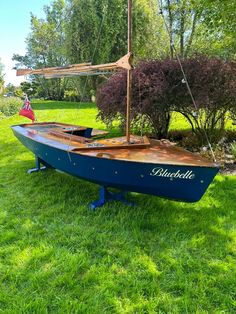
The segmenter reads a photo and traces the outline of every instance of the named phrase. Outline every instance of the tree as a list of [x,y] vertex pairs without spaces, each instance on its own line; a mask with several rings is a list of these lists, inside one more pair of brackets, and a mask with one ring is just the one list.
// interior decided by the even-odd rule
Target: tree
[[[111,62],[115,61],[127,53],[127,0],[82,0],[78,1],[74,0],[69,0],[70,5],[67,9],[68,13],[67,17],[68,21],[66,31],[67,54],[71,63],[90,61],[96,64]],[[159,56],[159,54],[163,54],[163,50],[157,45],[162,43],[165,38],[166,34],[163,29],[163,23],[160,17],[156,15],[157,7],[156,1],[152,0],[138,0],[134,2],[133,15],[133,33],[134,45],[133,49],[135,54],[141,58],[145,57],[152,58]]]
[[182,57],[188,57],[197,53],[204,54],[210,56],[217,56],[225,58],[234,58],[236,49],[235,39],[236,33],[236,1],[222,1],[218,0],[214,1],[210,0],[159,0],[162,5],[163,17],[164,15],[169,32],[170,50],[170,54],[173,59],[174,55],[174,50],[171,43],[174,43],[178,53]]
[[[115,61],[127,53],[127,0],[82,0],[78,1],[74,0],[69,0],[70,5],[67,9],[68,13],[68,21],[66,31],[67,55],[70,63],[77,63],[90,61],[94,64],[106,63]],[[133,35],[134,43],[133,47],[135,58],[152,58],[163,55],[166,52],[160,47],[165,47],[164,43],[166,34],[163,28],[162,22],[160,17],[156,15],[157,5],[154,0],[137,0],[134,4],[133,14],[134,18]],[[89,78],[84,79],[74,79],[75,84],[79,87],[78,92],[84,95],[85,87],[87,87],[86,93],[88,94],[92,90],[94,91],[101,82],[100,78]]]
[[4,66],[1,62],[1,58],[0,61],[0,93],[2,93],[4,88],[4,73],[3,75]]
[[165,19],[169,34],[170,48],[170,54],[171,58],[174,58],[174,49],[173,44],[175,45],[181,58],[186,57],[190,54],[197,28],[200,22],[202,11],[202,7],[197,4],[197,1],[193,0],[165,0],[161,2],[162,4],[161,11]]
[[[96,64],[105,63],[115,61],[127,53],[127,0],[68,0],[66,3],[62,0],[55,0],[52,4],[44,8],[46,19],[39,19],[32,14],[31,21],[31,32],[27,39],[27,52],[26,56],[21,56],[15,55],[14,60],[19,62],[18,67],[22,66],[34,68],[40,68],[54,66],[61,66],[71,63],[78,63],[90,61]],[[163,55],[163,48],[166,34],[163,29],[161,18],[156,15],[157,4],[155,0],[136,0],[134,7],[134,51],[137,58],[151,57],[151,58]],[[33,78],[40,83],[46,97],[51,98],[62,99],[65,87],[67,89],[68,79],[60,80],[53,80],[45,81],[43,78]],[[86,87],[86,93],[94,92],[101,81],[100,78],[70,79],[70,87],[77,89],[77,93],[83,95]]]
[[8,83],[6,87],[7,92],[9,92],[13,94],[14,94],[15,90],[15,86],[11,83]]
[[236,1],[226,1],[214,0],[216,1],[208,0],[200,0],[198,4],[202,6],[203,15],[202,13],[202,20],[206,26],[205,30],[204,35],[206,39],[211,39],[211,43],[214,36],[215,40],[213,43],[213,48],[216,54],[221,57],[229,59],[230,58],[235,58],[236,54],[236,44],[235,40],[236,34]]
[[32,82],[22,82],[20,85],[22,92],[28,96],[29,97],[31,97],[37,94],[39,85],[34,81]]
[[[19,63],[15,67],[23,66],[33,68],[41,68],[66,65],[67,61],[65,54],[65,44],[64,46],[65,34],[64,30],[65,24],[64,18],[65,0],[56,0],[49,6],[45,6],[44,11],[46,16],[45,19],[39,19],[32,14],[31,17],[31,32],[26,40],[27,44],[27,54],[24,56],[14,55],[12,59]],[[32,78],[40,85],[43,93],[46,98],[59,100],[63,99],[65,87],[67,83],[67,79],[60,79],[46,80],[43,78],[36,76]]]

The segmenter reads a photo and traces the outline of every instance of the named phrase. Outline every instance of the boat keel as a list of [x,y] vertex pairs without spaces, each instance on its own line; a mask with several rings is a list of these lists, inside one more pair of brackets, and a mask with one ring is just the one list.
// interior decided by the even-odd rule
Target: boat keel
[[[47,169],[52,168],[52,167],[40,158],[36,156],[35,157],[36,167],[28,170],[27,173],[30,174],[35,172],[42,171]],[[42,164],[43,166],[40,165]]]
[[108,201],[112,201],[112,200],[116,201],[120,201],[125,204],[128,205],[132,206],[136,205],[132,202],[129,202],[126,198],[127,191],[121,191],[116,193],[109,191],[107,187],[103,186],[100,186],[99,193],[99,200],[92,202],[89,206],[92,210],[96,210],[97,207],[101,207],[107,203]]

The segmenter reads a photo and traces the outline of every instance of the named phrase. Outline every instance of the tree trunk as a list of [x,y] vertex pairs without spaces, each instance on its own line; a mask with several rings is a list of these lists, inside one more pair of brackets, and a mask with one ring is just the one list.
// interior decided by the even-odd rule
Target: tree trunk
[[186,15],[185,8],[185,3],[184,3],[181,8],[180,11],[181,11],[180,14],[180,55],[182,59],[184,56],[184,43],[185,27],[185,13]]
[[175,58],[174,57],[174,52],[173,43],[174,45],[173,38],[173,18],[171,6],[170,0],[167,0],[167,7],[169,19],[169,26],[170,42],[170,51],[171,59]]

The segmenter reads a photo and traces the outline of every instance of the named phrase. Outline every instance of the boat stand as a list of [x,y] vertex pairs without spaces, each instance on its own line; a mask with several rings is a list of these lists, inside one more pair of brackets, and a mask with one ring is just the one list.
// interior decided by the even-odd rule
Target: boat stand
[[[52,167],[40,158],[36,156],[35,157],[36,167],[28,170],[27,173],[30,174],[35,172],[42,171],[47,169],[52,168]],[[43,166],[40,165],[42,164]]]
[[126,198],[127,191],[121,191],[116,193],[109,191],[107,187],[103,186],[100,186],[99,193],[99,200],[92,202],[89,206],[92,210],[96,210],[97,207],[101,207],[107,203],[109,201],[115,200],[116,201],[120,201],[125,204],[128,205],[133,206],[136,204],[132,202],[129,202]]

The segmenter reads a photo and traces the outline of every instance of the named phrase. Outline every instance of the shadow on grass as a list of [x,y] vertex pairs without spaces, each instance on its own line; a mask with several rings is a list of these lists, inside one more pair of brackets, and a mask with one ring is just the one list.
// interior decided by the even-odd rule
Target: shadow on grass
[[97,106],[93,103],[72,102],[66,101],[45,101],[41,102],[37,101],[37,102],[32,101],[32,108],[35,110],[45,110],[64,109],[95,109],[96,107]]
[[198,309],[209,311],[220,309],[229,310],[232,305],[231,301],[234,297],[234,270],[235,244],[234,231],[236,221],[235,198],[236,182],[235,178],[218,176],[201,201],[195,204],[185,204],[140,194],[131,194],[130,198],[138,204],[134,207],[126,206],[117,202],[111,202],[94,212],[88,210],[88,204],[98,197],[98,186],[52,170],[29,175],[20,172],[33,166],[33,161],[20,161],[18,170],[15,164],[7,165],[7,174],[14,174],[15,180],[6,186],[2,203],[1,221],[3,228],[1,239],[2,248],[0,252],[6,272],[3,278],[5,298],[2,302],[3,309],[13,309],[21,304],[21,310],[27,309],[33,311],[38,305],[41,310],[66,312],[78,310],[85,312],[92,308],[96,313],[104,313],[107,307],[118,314],[121,305],[124,311],[129,308],[134,312],[154,312],[159,311],[180,313],[184,311],[194,312]]
[[130,193],[129,198],[138,204],[134,207],[126,206],[117,202],[111,202],[94,212],[88,209],[88,204],[98,198],[98,186],[52,170],[29,175],[25,172],[34,166],[34,156],[12,137],[9,129],[2,128],[3,141],[1,142],[0,179],[0,312],[9,313],[91,313],[91,308],[93,313],[188,313],[235,313],[236,285],[235,281],[236,237],[236,214],[235,205],[236,177],[218,175],[201,201],[195,204],[186,204],[165,200],[152,196]]

